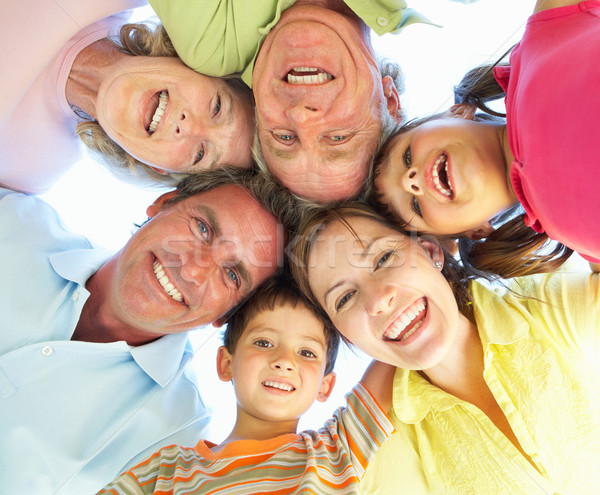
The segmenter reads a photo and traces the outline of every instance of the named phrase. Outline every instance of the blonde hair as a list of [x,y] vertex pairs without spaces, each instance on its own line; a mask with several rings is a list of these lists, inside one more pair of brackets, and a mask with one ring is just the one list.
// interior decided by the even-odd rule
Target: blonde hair
[[[135,158],[125,151],[118,143],[111,139],[97,121],[89,116],[76,111],[83,120],[77,124],[75,132],[94,157],[105,166],[119,179],[139,185],[147,186],[176,186],[179,181],[188,174],[174,173],[161,174],[154,171],[151,167]],[[160,24],[154,27],[141,23],[124,25],[120,29],[118,39],[112,42],[123,52],[136,56],[169,57],[178,56],[164,27]],[[252,92],[241,80],[238,76],[232,75],[223,78],[233,89],[237,94],[253,102]]]

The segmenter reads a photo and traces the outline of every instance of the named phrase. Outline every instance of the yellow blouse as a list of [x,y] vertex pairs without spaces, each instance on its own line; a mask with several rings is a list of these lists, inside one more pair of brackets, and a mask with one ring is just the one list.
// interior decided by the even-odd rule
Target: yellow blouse
[[398,369],[394,380],[394,406],[392,418],[397,431],[381,448],[370,465],[361,485],[362,494],[471,494],[482,495],[527,494],[568,494],[585,495],[600,494],[600,303],[599,275],[556,273],[514,280],[512,289],[527,298],[523,298],[505,290],[492,291],[476,282],[472,286],[476,321],[484,349],[484,378],[508,420],[523,449],[531,458],[537,470],[478,408],[451,395],[432,385],[416,372]]

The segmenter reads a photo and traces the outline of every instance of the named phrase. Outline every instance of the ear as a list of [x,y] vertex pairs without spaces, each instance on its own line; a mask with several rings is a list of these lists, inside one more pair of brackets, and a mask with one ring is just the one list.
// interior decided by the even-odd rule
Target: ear
[[167,175],[171,173],[171,172],[160,168],[148,165],[147,166],[148,168],[161,175]]
[[152,205],[148,206],[146,212],[149,217],[153,217],[157,215],[162,209],[165,203],[170,200],[177,195],[177,189],[169,192],[162,195],[156,199]]
[[419,243],[421,246],[427,253],[432,262],[437,269],[441,271],[444,261],[444,256],[442,248],[439,243],[435,240],[423,237],[419,237]]
[[479,240],[483,239],[487,237],[495,230],[492,225],[489,221],[487,221],[480,225],[480,226],[465,232],[464,234],[472,240]]
[[226,348],[225,346],[220,346],[218,350],[216,362],[217,366],[217,373],[220,380],[226,382],[232,380],[232,373],[231,369],[232,361],[232,356]]
[[399,95],[398,91],[392,78],[388,74],[382,78],[383,93],[385,98],[387,102],[387,108],[390,114],[399,124],[402,120],[402,114]]
[[448,115],[455,117],[463,118],[469,120],[474,120],[475,114],[477,109],[474,105],[466,103],[457,104],[452,106],[447,112]]
[[332,371],[323,377],[323,379],[316,400],[320,402],[326,402],[330,395],[332,391],[336,381],[336,374]]

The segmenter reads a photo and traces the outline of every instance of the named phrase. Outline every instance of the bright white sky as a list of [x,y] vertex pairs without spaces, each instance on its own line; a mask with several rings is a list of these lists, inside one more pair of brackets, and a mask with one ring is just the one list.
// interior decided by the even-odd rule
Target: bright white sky
[[[452,88],[467,70],[486,61],[494,61],[520,38],[526,19],[533,10],[535,0],[479,0],[467,5],[450,0],[407,0],[410,6],[424,13],[431,21],[445,27],[441,28],[425,25],[412,25],[399,35],[373,36],[373,44],[377,52],[400,63],[406,75],[407,89],[402,101],[409,119],[446,109],[453,104]],[[133,224],[145,220],[145,209],[161,191],[142,190],[119,182],[91,159],[80,163],[44,197],[59,211],[69,229],[85,235],[98,245],[117,250],[122,247],[132,232]],[[220,333],[211,326],[194,331],[193,343],[196,350],[195,364],[205,402],[215,412],[209,439],[218,443],[226,437],[235,419],[235,405],[231,384],[219,382],[215,370],[216,349],[220,343]],[[343,403],[343,397],[359,379],[368,361],[365,357],[342,348],[336,367],[338,378],[334,392],[327,404],[316,403],[300,424],[301,429],[320,427],[336,408]],[[140,19],[152,14],[146,10],[140,14]]]

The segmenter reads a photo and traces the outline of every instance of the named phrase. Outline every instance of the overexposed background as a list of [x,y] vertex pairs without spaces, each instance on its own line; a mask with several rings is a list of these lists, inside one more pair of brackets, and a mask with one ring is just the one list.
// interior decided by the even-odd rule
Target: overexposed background
[[[400,63],[405,73],[407,89],[401,101],[409,119],[446,109],[453,104],[452,87],[458,83],[467,70],[482,63],[494,61],[520,38],[527,18],[533,10],[535,0],[480,0],[467,4],[446,0],[408,0],[409,6],[417,9],[442,28],[426,25],[410,25],[400,35],[372,36],[373,45],[379,54]],[[78,163],[44,198],[58,210],[66,224],[71,230],[85,235],[98,245],[116,250],[123,246],[131,234],[134,224],[146,220],[145,210],[162,191],[143,190],[117,181],[102,167],[90,159]],[[216,350],[220,344],[220,331],[210,326],[194,331],[192,338],[196,354],[194,364],[206,404],[212,408],[214,413],[209,439],[218,443],[228,434],[235,420],[235,402],[231,385],[218,380],[215,370]],[[316,403],[300,423],[301,429],[320,427],[336,408],[344,403],[344,396],[360,378],[368,361],[360,352],[342,348],[335,368],[338,378],[334,393],[327,403]],[[140,9],[137,21],[153,15],[151,8]]]

